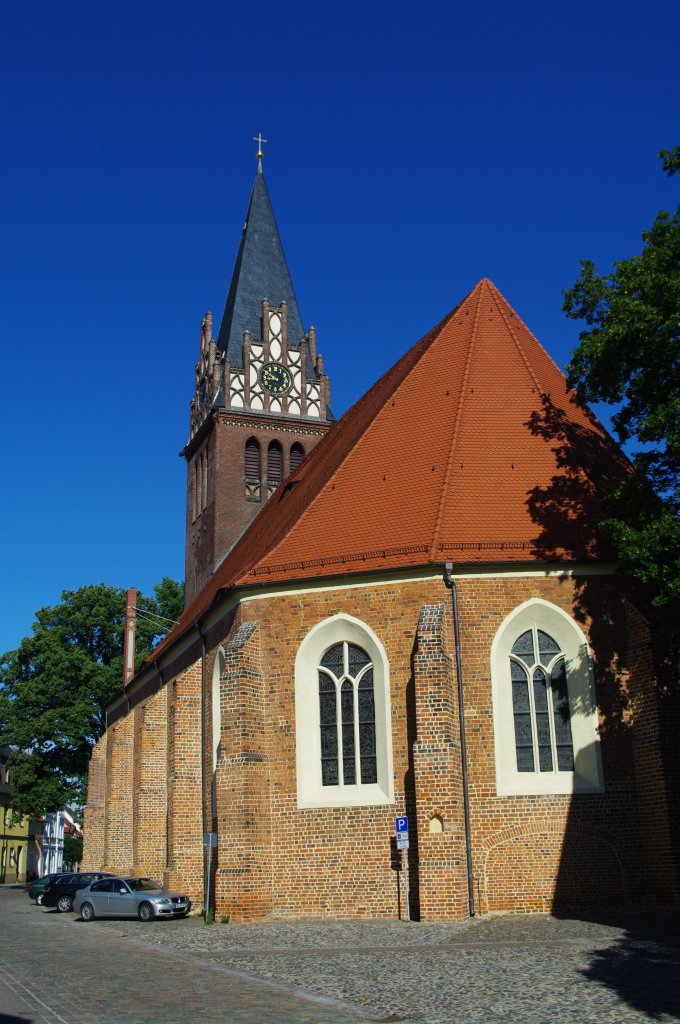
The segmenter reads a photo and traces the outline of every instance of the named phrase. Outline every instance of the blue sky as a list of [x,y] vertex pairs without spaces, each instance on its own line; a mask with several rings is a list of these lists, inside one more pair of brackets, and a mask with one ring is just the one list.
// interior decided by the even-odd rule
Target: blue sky
[[657,151],[680,143],[680,10],[675,2],[457,5],[450,3],[207,3],[47,3],[15,0],[0,13],[1,167],[0,320],[4,499],[1,504],[2,582],[1,652],[30,634],[35,609],[58,601],[62,591],[98,581],[148,592],[164,575],[183,576],[185,467],[178,455],[186,440],[201,317],[211,308],[219,325],[256,164],[254,134],[267,137],[265,172],[304,322],[314,325],[331,381],[333,410],[341,414],[405,350],[442,318],[484,276],[490,277],[562,367],[577,339],[578,327],[561,314],[562,290],[574,283],[580,258],[592,257],[602,269],[634,252],[657,210],[678,205],[678,182],[661,174]]

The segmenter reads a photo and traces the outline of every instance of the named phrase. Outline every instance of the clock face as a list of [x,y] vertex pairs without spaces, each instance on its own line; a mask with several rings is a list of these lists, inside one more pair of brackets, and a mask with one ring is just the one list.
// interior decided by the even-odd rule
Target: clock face
[[287,394],[292,386],[292,379],[288,370],[281,363],[271,362],[262,367],[260,371],[259,378],[261,384],[264,389],[274,396],[281,396]]

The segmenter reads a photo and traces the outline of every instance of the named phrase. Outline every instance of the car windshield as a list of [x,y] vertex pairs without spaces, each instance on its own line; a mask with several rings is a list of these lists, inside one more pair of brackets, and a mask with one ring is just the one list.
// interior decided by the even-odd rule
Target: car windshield
[[149,878],[128,878],[124,880],[132,891],[146,891],[159,890],[163,887],[158,884]]

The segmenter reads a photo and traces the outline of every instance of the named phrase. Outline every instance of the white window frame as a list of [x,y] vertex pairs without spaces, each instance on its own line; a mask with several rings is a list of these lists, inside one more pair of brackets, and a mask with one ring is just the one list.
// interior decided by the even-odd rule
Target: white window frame
[[[587,640],[577,623],[560,608],[542,599],[535,598],[521,604],[508,615],[496,633],[491,650],[491,661],[497,794],[501,796],[584,793],[602,792],[604,788],[593,667]],[[574,758],[574,771],[522,772],[517,771],[510,663],[511,648],[521,634],[534,626],[548,633],[560,647],[565,662]]]
[[[389,664],[384,647],[370,627],[354,617],[340,613],[315,625],[300,644],[295,664],[296,754],[298,808],[378,805],[394,803],[394,795]],[[365,650],[373,663],[376,738],[377,782],[369,784],[323,786],[322,782],[318,670],[321,659],[328,648],[343,641],[357,645]]]

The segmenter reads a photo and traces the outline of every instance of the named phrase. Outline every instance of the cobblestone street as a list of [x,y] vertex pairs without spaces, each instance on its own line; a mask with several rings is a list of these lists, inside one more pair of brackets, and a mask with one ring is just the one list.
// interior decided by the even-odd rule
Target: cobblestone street
[[[680,1021],[680,943],[674,921],[636,917],[607,922],[555,918],[541,915],[479,918],[459,925],[361,921],[272,922],[248,925],[217,924],[207,928],[200,919],[142,925],[136,921],[107,920],[85,925],[72,915],[59,915],[31,905],[21,890],[0,890],[3,923],[34,941],[28,950],[14,941],[4,948],[0,965],[61,1016],[31,1014],[7,1020],[64,1021],[85,1024],[140,1024],[147,1021],[182,1024],[197,1019],[234,1024],[353,1022],[364,1020],[401,1020],[421,1024],[556,1024],[601,1024]],[[157,979],[157,998],[146,1001],[144,991],[151,978]],[[127,992],[125,978],[132,973],[136,980]]]

